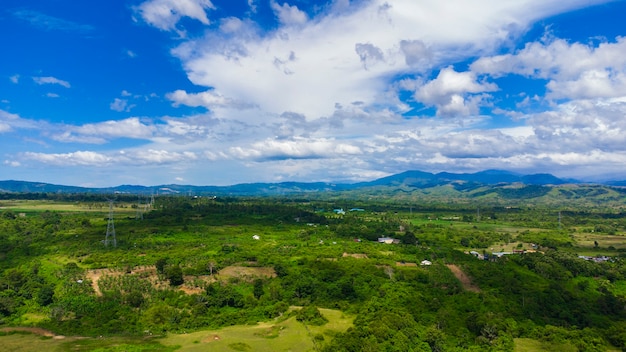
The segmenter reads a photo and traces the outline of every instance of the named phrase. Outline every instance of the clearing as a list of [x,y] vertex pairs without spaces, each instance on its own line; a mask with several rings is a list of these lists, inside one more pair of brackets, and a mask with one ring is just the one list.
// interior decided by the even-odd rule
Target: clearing
[[451,270],[454,275],[461,283],[464,289],[471,292],[477,292],[475,293],[481,292],[480,288],[472,283],[471,279],[456,265],[454,264],[447,264],[446,266]]

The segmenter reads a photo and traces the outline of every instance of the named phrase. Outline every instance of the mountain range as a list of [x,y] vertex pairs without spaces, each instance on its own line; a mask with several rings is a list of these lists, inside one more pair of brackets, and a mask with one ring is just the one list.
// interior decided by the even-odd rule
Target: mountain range
[[[131,194],[181,194],[204,195],[273,195],[333,191],[351,191],[372,188],[386,188],[427,189],[446,186],[465,192],[487,186],[491,188],[508,185],[551,186],[570,184],[582,184],[582,182],[571,179],[562,179],[550,174],[539,174],[523,175],[501,170],[489,170],[473,173],[455,173],[441,172],[436,174],[422,171],[412,170],[366,182],[350,183],[304,182],[258,183],[248,183],[225,186],[206,186],[178,185],[174,184],[154,186],[124,185],[113,187],[95,188],[60,185],[45,183],[9,180],[0,182],[0,192],[11,193],[89,193],[110,194],[114,193]],[[626,182],[615,182],[605,186],[625,186]]]

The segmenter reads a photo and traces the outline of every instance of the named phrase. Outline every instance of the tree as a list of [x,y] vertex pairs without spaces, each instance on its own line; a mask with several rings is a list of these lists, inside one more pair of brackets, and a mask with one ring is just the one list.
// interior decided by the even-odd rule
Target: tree
[[37,303],[42,306],[46,306],[52,303],[53,302],[54,294],[54,287],[50,285],[46,285],[42,287],[41,287],[37,295]]
[[254,297],[258,299],[262,296],[264,292],[263,287],[263,280],[261,279],[257,279],[254,281],[253,288],[253,293]]
[[296,320],[305,323],[305,324],[321,326],[327,323],[328,319],[323,316],[320,312],[317,307],[313,306],[305,306],[298,311],[296,315]]
[[183,284],[184,283],[184,279],[182,269],[177,264],[176,266],[172,266],[168,268],[166,273],[166,277],[169,281],[171,286],[179,286]]
[[161,258],[156,261],[155,266],[158,273],[163,274],[165,273],[165,267],[167,263],[167,259],[165,258]]

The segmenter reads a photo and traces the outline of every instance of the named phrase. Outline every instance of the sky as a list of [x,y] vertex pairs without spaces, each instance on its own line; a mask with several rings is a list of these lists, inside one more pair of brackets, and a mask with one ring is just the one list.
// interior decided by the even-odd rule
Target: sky
[[286,0],[2,0],[0,7],[0,180],[19,180],[91,187],[174,184],[223,185],[257,182],[362,182],[409,170],[468,173],[491,169],[507,170],[524,174],[543,173],[586,181],[626,180],[626,25],[626,1],[580,0]]

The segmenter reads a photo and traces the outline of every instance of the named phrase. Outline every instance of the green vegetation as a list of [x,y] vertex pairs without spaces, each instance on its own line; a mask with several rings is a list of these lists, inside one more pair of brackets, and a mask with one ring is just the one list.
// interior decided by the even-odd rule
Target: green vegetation
[[[17,351],[55,350],[62,351],[205,351],[260,351],[269,350],[314,351],[598,351],[626,349],[626,266],[623,260],[626,249],[626,219],[622,208],[597,205],[555,210],[545,205],[527,203],[469,206],[463,204],[374,197],[370,200],[322,198],[265,198],[161,197],[140,217],[133,199],[120,197],[114,205],[117,247],[104,246],[109,207],[104,198],[74,196],[71,200],[18,199],[0,200],[0,330],[0,343]],[[396,239],[396,244],[377,243],[380,236]],[[579,255],[611,257],[600,260],[582,260]],[[545,195],[542,187],[528,191]],[[519,189],[505,194],[517,198]],[[332,211],[345,208],[345,215]]]

